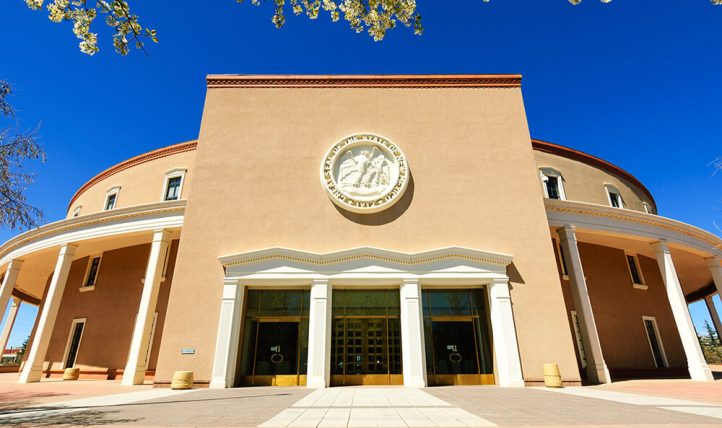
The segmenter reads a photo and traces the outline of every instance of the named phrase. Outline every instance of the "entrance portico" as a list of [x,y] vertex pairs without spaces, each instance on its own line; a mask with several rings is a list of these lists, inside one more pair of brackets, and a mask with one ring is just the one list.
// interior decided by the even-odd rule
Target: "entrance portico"
[[[247,314],[241,314],[241,301],[249,292],[257,290],[310,290],[308,311],[307,370],[298,372],[306,375],[306,385],[310,387],[325,387],[340,383],[401,383],[406,386],[422,387],[427,385],[426,349],[431,338],[424,338],[423,290],[467,290],[478,289],[485,300],[482,305],[489,308],[490,332],[478,332],[480,337],[493,337],[485,343],[489,348],[486,355],[496,355],[492,374],[484,379],[494,379],[501,386],[523,386],[522,376],[506,271],[513,258],[507,255],[453,247],[412,254],[365,247],[335,253],[321,254],[276,248],[219,258],[226,271],[225,288],[235,290],[225,293],[221,311],[211,387],[221,388],[234,386],[240,374],[235,372],[237,356],[249,354],[242,350],[245,327],[239,320],[247,320]],[[474,355],[467,365],[478,373],[480,369],[477,353],[470,350]],[[385,304],[370,302],[380,296]],[[302,350],[305,344],[295,347]]]

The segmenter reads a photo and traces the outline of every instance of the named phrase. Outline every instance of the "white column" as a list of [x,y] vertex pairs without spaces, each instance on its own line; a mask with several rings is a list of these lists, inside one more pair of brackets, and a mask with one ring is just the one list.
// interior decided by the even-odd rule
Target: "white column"
[[426,367],[423,320],[423,314],[421,298],[421,287],[418,279],[404,279],[400,289],[400,318],[402,353],[402,361],[404,386],[421,388],[426,386]]
[[70,244],[66,244],[60,247],[58,257],[51,281],[48,288],[35,335],[20,376],[19,383],[39,382],[42,376],[44,361],[53,330],[70,269],[77,247]]
[[713,257],[705,260],[709,269],[716,287],[717,291],[722,299],[722,266],[720,263],[720,257]]
[[595,383],[611,383],[611,378],[603,354],[590,299],[577,242],[575,229],[571,226],[565,226],[558,231],[568,271],[574,308],[576,310],[587,360],[586,372],[588,381]]
[[1,355],[7,345],[21,302],[20,299],[14,298],[12,300],[10,309],[1,334],[0,335],[0,353]]
[[162,277],[162,271],[166,253],[170,242],[170,233],[165,230],[158,230],[154,232],[138,311],[135,322],[128,359],[123,374],[122,385],[142,385],[145,379],[147,354],[151,345],[149,341]]
[[244,286],[238,284],[238,280],[225,279],[221,304],[215,354],[210,388],[228,388],[233,386],[238,358],[241,322],[241,313],[243,305]]
[[310,297],[309,320],[307,382],[307,388],[324,388],[330,385],[330,371],[331,365],[330,356],[331,346],[332,298],[332,287],[327,279],[315,279],[312,283]]
[[703,381],[712,381],[713,377],[704,357],[690,316],[685,298],[676,271],[669,248],[664,240],[652,244],[654,251],[662,276],[666,289],[669,302],[686,356],[690,375],[692,380]]
[[496,360],[496,374],[499,386],[506,387],[524,387],[524,382],[522,373],[516,332],[508,283],[508,278],[493,280],[489,287],[490,314],[494,352]]
[[713,299],[713,295],[709,295],[704,299],[713,322],[714,327],[717,333],[719,339],[722,341],[722,323],[720,320],[719,314],[714,304]]
[[24,261],[16,259],[9,262],[0,289],[0,321],[11,299],[12,292],[15,286],[21,265]]

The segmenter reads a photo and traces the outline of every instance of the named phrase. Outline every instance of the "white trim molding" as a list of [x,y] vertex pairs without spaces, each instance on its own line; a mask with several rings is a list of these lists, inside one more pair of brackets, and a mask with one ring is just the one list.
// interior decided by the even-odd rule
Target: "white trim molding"
[[[87,319],[88,318],[76,318],[72,320],[72,321],[66,344],[65,350],[63,354],[63,358],[61,362],[63,369],[70,368],[74,367],[78,354],[82,340],[82,336],[84,335]],[[75,330],[77,324],[83,323],[83,327],[81,331],[75,356],[73,360],[73,364],[69,366],[66,365],[71,345]]]
[[[120,186],[114,186],[107,190],[103,206],[103,210],[108,211],[117,208],[119,195],[121,188]],[[112,206],[108,208],[108,203],[111,196],[115,195]]]
[[166,198],[166,193],[168,189],[168,185],[170,180],[174,178],[180,177],[180,183],[178,193],[178,197],[175,199],[170,200],[170,201],[183,199],[183,190],[185,179],[187,172],[187,168],[175,168],[168,171],[164,174],[162,190],[160,201],[168,201]]
[[[284,248],[271,248],[218,258],[225,270],[224,298],[219,316],[219,328],[213,372],[213,387],[230,387],[234,375],[237,346],[236,342],[241,330],[241,293],[227,291],[228,284],[236,284],[240,287],[287,289],[291,287],[311,289],[311,299],[309,315],[309,345],[307,387],[326,388],[330,382],[331,298],[334,287],[350,288],[396,287],[400,288],[402,353],[404,360],[404,385],[422,388],[426,383],[421,295],[421,288],[458,287],[489,287],[489,298],[493,345],[496,357],[495,375],[501,386],[524,386],[506,269],[513,256],[459,247],[449,247],[417,253],[408,253],[369,247],[361,247],[323,254]],[[415,362],[408,361],[408,357],[421,359]]]
[[557,180],[557,188],[559,195],[559,200],[567,200],[564,185],[564,179],[562,173],[556,169],[551,167],[540,167],[539,171],[544,197],[547,199],[551,198],[549,196],[547,184],[549,177],[555,177]]
[[647,329],[646,322],[649,321],[652,323],[656,340],[659,347],[660,352],[662,359],[663,364],[661,368],[669,367],[668,359],[667,358],[666,353],[659,330],[657,323],[656,318],[652,316],[642,316],[644,330],[648,340],[653,361],[654,361],[655,367],[660,368],[657,362],[654,354],[654,350],[649,332]]
[[603,205],[572,201],[565,201],[546,199],[544,201],[548,220],[550,227],[563,227],[567,225],[574,225],[578,231],[591,231],[605,234],[643,238],[650,242],[662,239],[676,247],[682,247],[693,252],[706,257],[715,256],[722,257],[722,239],[714,234],[682,222],[652,214],[631,210],[624,210]]

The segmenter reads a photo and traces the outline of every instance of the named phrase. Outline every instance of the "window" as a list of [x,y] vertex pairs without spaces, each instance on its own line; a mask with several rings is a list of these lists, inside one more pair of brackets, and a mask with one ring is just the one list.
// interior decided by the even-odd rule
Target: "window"
[[586,360],[586,355],[584,345],[582,340],[582,336],[578,318],[576,311],[571,311],[571,316],[572,324],[577,346],[577,350],[579,355],[581,366],[582,368],[586,368],[587,363]]
[[118,195],[120,190],[120,187],[112,187],[107,193],[104,209],[107,210],[111,210],[115,208],[117,204]]
[[605,185],[610,206],[617,208],[624,208],[624,204],[622,199],[621,194],[617,188],[611,185]]
[[636,287],[634,288],[647,289],[647,286],[645,285],[642,273],[637,255],[626,254],[626,260],[632,282],[632,284]]
[[74,209],[72,217],[74,217],[72,218],[78,217],[81,211],[82,206],[78,206]]
[[180,196],[180,191],[181,177],[173,177],[168,180],[166,193],[165,194],[165,200],[169,201],[170,200],[178,200]]
[[89,291],[95,288],[101,260],[101,255],[91,256],[90,255],[87,268],[81,291]]
[[568,279],[568,271],[566,262],[562,246],[560,242],[558,244],[555,240],[555,243],[557,247],[557,251],[559,259],[560,269],[561,267],[561,273],[564,279]]
[[566,198],[563,185],[563,179],[560,172],[551,168],[540,168],[540,176],[543,184],[544,196],[550,199],[565,200]]
[[186,169],[177,168],[166,172],[164,177],[163,191],[161,197],[161,201],[169,201],[180,200],[182,195],[182,189],[186,172]]
[[651,207],[648,203],[644,202],[643,201],[643,206],[644,212],[649,214],[653,214],[652,208]]
[[66,347],[65,356],[63,360],[64,362],[64,368],[73,368],[76,362],[77,357],[86,319],[74,319],[72,323],[68,340]]
[[659,335],[656,320],[654,317],[642,316],[645,329],[656,368],[661,368],[668,367],[667,359],[660,336]]

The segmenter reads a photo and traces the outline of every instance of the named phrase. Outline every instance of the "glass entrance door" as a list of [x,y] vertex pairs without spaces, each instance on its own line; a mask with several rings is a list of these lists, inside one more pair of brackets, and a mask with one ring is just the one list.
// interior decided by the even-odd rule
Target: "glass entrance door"
[[308,291],[293,290],[273,291],[249,290],[246,296],[246,314],[243,329],[241,347],[240,376],[240,384],[250,386],[288,386],[305,385],[308,347],[308,313],[309,295]]
[[399,320],[399,290],[333,290],[332,358],[332,386],[345,385],[381,385],[402,384],[400,327]]
[[426,349],[427,376],[429,385],[455,385],[494,384],[492,351],[485,300],[484,289],[470,289],[468,290],[424,290],[422,302],[423,306]]

